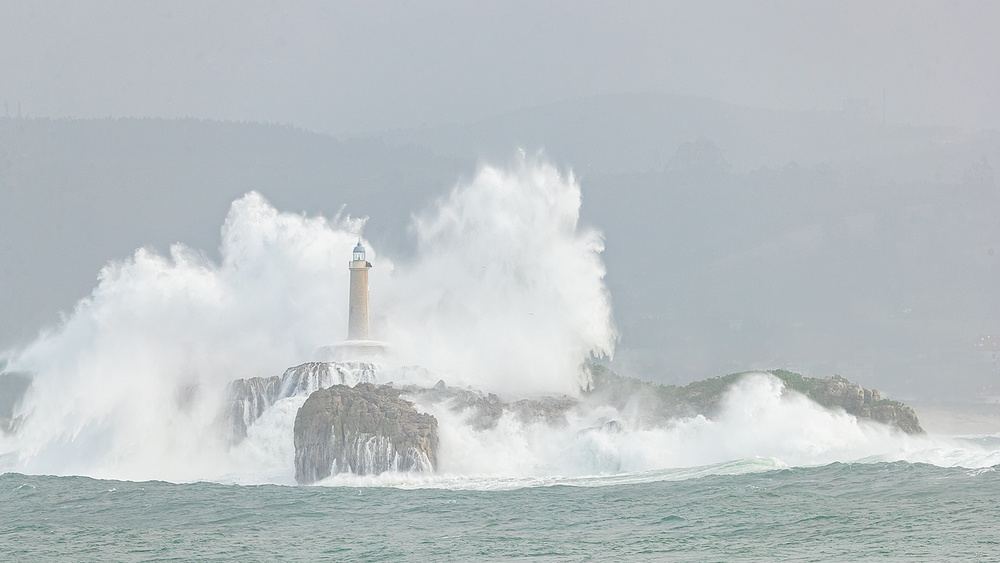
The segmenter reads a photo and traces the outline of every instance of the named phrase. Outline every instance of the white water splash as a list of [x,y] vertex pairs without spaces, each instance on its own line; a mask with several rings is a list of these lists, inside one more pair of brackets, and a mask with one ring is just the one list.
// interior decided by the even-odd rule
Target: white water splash
[[[102,270],[97,288],[61,323],[11,360],[9,368],[33,372],[36,378],[23,404],[24,422],[14,437],[0,437],[0,470],[126,479],[205,480],[244,483],[294,481],[292,426],[303,395],[278,399],[247,430],[246,439],[232,448],[218,427],[223,390],[232,379],[276,375],[307,360],[317,347],[342,340],[346,332],[347,260],[363,222],[352,218],[311,218],[277,211],[256,193],[234,202],[222,232],[221,263],[214,263],[196,251],[177,244],[165,258],[145,249]],[[450,383],[514,396],[578,392],[581,361],[590,354],[611,353],[615,336],[600,254],[601,235],[577,226],[581,190],[575,179],[548,165],[521,160],[508,171],[487,167],[469,184],[458,186],[415,221],[419,255],[410,263],[396,267],[365,242],[373,264],[371,279],[374,337],[392,342],[395,356],[379,380],[431,385],[441,376]],[[663,427],[649,428],[634,414],[584,403],[569,412],[564,424],[526,423],[506,414],[493,429],[476,430],[445,404],[417,405],[438,418],[441,440],[438,475],[333,476],[325,483],[496,488],[542,484],[596,484],[674,478],[856,460],[906,460],[975,468],[1000,463],[998,451],[966,441],[909,436],[822,408],[801,396],[784,393],[774,377],[747,377],[729,392],[717,417],[675,420]],[[602,418],[618,420],[621,432],[594,428]]]
[[[504,415],[495,428],[480,431],[465,423],[466,414],[452,412],[447,404],[420,405],[439,419],[441,439],[440,471],[453,481],[467,478],[531,480],[541,476],[575,479],[594,475],[643,474],[659,480],[673,474],[659,474],[659,470],[725,466],[743,459],[745,471],[760,470],[761,464],[751,460],[767,459],[766,467],[811,466],[840,462],[911,461],[945,466],[986,467],[1000,463],[1000,450],[975,444],[971,441],[937,436],[909,435],[885,425],[860,419],[841,411],[830,411],[796,392],[783,392],[783,383],[770,374],[751,374],[740,380],[725,393],[719,413],[711,419],[701,416],[673,420],[662,426],[649,428],[637,414],[583,403],[568,414],[566,424],[555,426],[539,422],[525,424],[509,413]],[[621,422],[622,431],[600,430],[599,421],[610,418]]]
[[611,354],[614,342],[609,295],[603,283],[605,269],[600,257],[604,242],[598,232],[577,226],[582,195],[575,179],[546,164],[532,164],[523,159],[510,170],[485,167],[471,184],[458,187],[415,221],[419,259],[410,266],[398,269],[386,292],[387,337],[402,358],[416,358],[419,364],[446,377],[449,382],[514,395],[528,395],[546,392],[576,394],[580,387],[580,362],[591,354]]
[[[96,289],[56,328],[48,331],[10,361],[9,369],[34,373],[34,381],[21,407],[24,421],[15,437],[0,437],[0,453],[7,470],[120,478],[209,479],[243,471],[215,430],[225,385],[233,379],[275,375],[310,358],[317,347],[344,339],[349,278],[346,263],[364,221],[347,217],[328,219],[279,212],[253,192],[234,202],[222,230],[221,262],[214,263],[196,250],[175,244],[167,257],[142,248],[130,259],[110,264],[101,271]],[[579,183],[550,165],[522,159],[508,171],[485,167],[471,184],[459,185],[415,222],[419,256],[399,272],[365,240],[373,268],[370,281],[379,339],[392,340],[397,364],[426,366],[455,383],[514,393],[576,392],[581,362],[589,353],[610,353],[614,338],[609,301],[603,282],[600,234],[576,227],[580,201]],[[423,384],[427,370],[397,370]]]
[[[782,382],[767,373],[746,376],[727,392],[720,412],[712,420],[701,416],[675,420],[665,426],[649,428],[636,419],[612,409],[582,405],[567,417],[566,425],[524,424],[506,415],[494,429],[476,430],[444,404],[422,406],[438,418],[441,430],[440,469],[435,475],[390,472],[375,476],[333,475],[320,484],[328,486],[368,486],[494,490],[560,485],[589,487],[690,479],[711,475],[742,474],[805,466],[821,466],[836,462],[908,462],[987,470],[1000,463],[1000,448],[980,445],[972,440],[938,436],[909,436],[882,424],[861,420],[841,411],[831,411],[794,392],[782,392]],[[624,428],[619,432],[600,431],[593,426],[596,419],[615,415]]]

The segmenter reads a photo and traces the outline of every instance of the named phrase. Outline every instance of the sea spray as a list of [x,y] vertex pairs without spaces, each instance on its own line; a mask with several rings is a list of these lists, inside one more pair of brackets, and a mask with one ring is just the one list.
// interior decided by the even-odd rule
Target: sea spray
[[108,264],[100,273],[98,285],[57,328],[44,334],[11,362],[33,375],[33,383],[20,408],[26,419],[16,437],[2,445],[17,451],[18,467],[26,471],[132,478],[197,479],[235,470],[214,426],[227,384],[233,379],[276,374],[307,357],[317,346],[335,338],[346,319],[336,296],[347,294],[347,279],[340,274],[343,250],[355,242],[358,222],[348,218],[329,220],[276,212],[259,194],[252,193],[234,202],[222,231],[221,263],[214,264],[197,251],[175,244],[167,257],[142,248],[129,260]]
[[580,185],[572,174],[562,174],[555,166],[522,156],[510,169],[483,167],[471,183],[461,184],[415,219],[418,260],[396,269],[393,282],[384,290],[386,309],[386,337],[400,356],[442,375],[450,383],[521,396],[543,393],[578,394],[581,384],[580,362],[589,356],[611,354],[616,336],[608,291],[604,285],[605,268],[600,256],[604,246],[600,232],[578,226],[581,197]]
[[[96,289],[60,323],[10,360],[8,369],[33,373],[33,382],[17,413],[25,417],[16,434],[0,437],[0,471],[88,475],[107,478],[294,483],[293,422],[304,395],[276,399],[245,427],[245,438],[234,446],[218,426],[229,383],[237,379],[274,376],[306,361],[317,347],[342,340],[346,333],[347,258],[363,222],[349,217],[328,219],[279,212],[254,192],[234,202],[222,230],[221,261],[216,264],[195,250],[176,244],[165,257],[145,248],[102,269]],[[375,336],[391,342],[394,355],[372,378],[381,383],[433,386],[438,379],[515,399],[547,393],[578,396],[582,359],[612,351],[615,333],[600,254],[601,234],[578,226],[580,191],[577,180],[550,165],[523,158],[508,169],[484,167],[471,182],[460,184],[416,219],[417,255],[396,266],[365,240],[370,257]],[[775,378],[763,375],[746,377],[727,393],[718,412],[651,425],[639,413],[581,401],[558,420],[525,420],[507,413],[488,429],[469,424],[469,413],[445,403],[417,400],[417,407],[439,419],[441,442],[437,476],[390,474],[356,482],[432,486],[474,482],[480,488],[566,482],[604,483],[622,479],[659,479],[716,472],[673,468],[705,466],[731,472],[856,460],[904,460],[982,468],[1000,462],[997,449],[966,441],[906,435],[818,405],[793,393],[784,393]],[[347,484],[352,478],[333,476],[326,482]]]
[[[439,420],[441,441],[440,472],[449,479],[460,480],[464,476],[531,479],[538,476],[558,476],[565,478],[624,473],[654,475],[658,470],[717,466],[738,460],[768,459],[767,468],[821,465],[837,462],[872,461],[915,461],[945,466],[986,467],[1000,463],[1000,449],[960,439],[922,435],[909,435],[889,426],[861,419],[840,410],[829,410],[801,394],[785,389],[783,382],[769,373],[746,374],[724,393],[718,412],[653,422],[639,410],[617,410],[604,404],[581,401],[557,424],[541,420],[525,420],[512,412],[505,412],[492,427],[476,429],[474,409],[455,408],[454,402],[426,402],[426,396],[416,394],[409,397]],[[758,470],[759,464],[740,464],[748,471]]]
[[[18,410],[24,421],[16,435],[0,438],[4,469],[134,479],[207,479],[244,472],[217,422],[231,380],[271,376],[309,359],[317,347],[342,340],[346,329],[347,257],[364,222],[347,216],[329,219],[277,212],[260,194],[251,193],[234,202],[221,232],[220,263],[178,243],[164,256],[143,248],[126,260],[109,263],[100,273],[97,287],[64,320],[11,359],[8,369],[32,372],[34,381]],[[382,319],[383,339],[392,340],[397,365],[422,365],[433,370],[395,370],[412,383],[434,384],[436,376],[484,389],[527,395],[543,391],[576,392],[583,357],[611,352],[614,337],[598,232],[578,229],[579,182],[549,164],[522,158],[508,171],[485,166],[471,182],[457,186],[416,220],[417,256],[399,271],[366,240],[372,268],[372,305]]]

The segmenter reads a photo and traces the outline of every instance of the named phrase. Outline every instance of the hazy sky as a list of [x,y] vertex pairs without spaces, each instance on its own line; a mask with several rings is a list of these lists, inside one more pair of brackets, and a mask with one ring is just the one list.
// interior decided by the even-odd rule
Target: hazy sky
[[884,90],[889,121],[950,124],[976,129],[1000,127],[999,2],[941,2],[545,2],[217,2],[201,0],[165,2],[5,2],[0,19],[0,100],[9,114],[58,117],[183,116],[290,123],[320,131],[343,133],[471,120],[522,107],[588,95],[627,92],[657,92],[704,96],[738,104],[788,109],[841,108],[845,100],[867,99],[873,112],[881,111]]
[[[581,172],[585,214],[607,237],[608,281],[624,349],[639,349],[636,366],[670,361],[672,382],[751,367],[795,366],[796,361],[828,362],[821,367],[910,390],[931,376],[952,357],[913,360],[931,343],[960,348],[982,334],[996,334],[997,225],[999,133],[978,134],[984,127],[1000,131],[1000,2],[454,2],[130,2],[9,2],[0,5],[0,112],[31,117],[183,117],[283,123],[338,135],[383,132],[375,140],[338,141],[285,128],[216,123],[0,121],[0,262],[18,265],[0,272],[0,347],[27,339],[92,289],[101,266],[147,244],[165,250],[177,240],[211,252],[230,201],[258,189],[279,208],[331,214],[344,202],[352,213],[370,215],[375,248],[405,247],[409,214],[474,166],[477,156],[514,154],[517,146],[544,147],[559,164]],[[789,111],[867,106],[867,114],[762,112],[668,95],[708,97],[733,104]],[[469,122],[531,106],[535,109],[463,127],[385,133],[389,129]],[[698,138],[713,167],[699,168],[675,154]],[[971,133],[910,128],[893,123],[958,125]],[[873,348],[886,360],[866,372]],[[996,384],[994,363],[981,379]],[[884,91],[887,126],[879,125]],[[967,389],[982,382],[966,374]]]

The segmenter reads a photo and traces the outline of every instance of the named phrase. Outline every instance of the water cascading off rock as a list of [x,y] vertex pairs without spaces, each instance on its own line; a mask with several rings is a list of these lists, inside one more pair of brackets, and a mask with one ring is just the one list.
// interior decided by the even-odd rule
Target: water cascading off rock
[[228,404],[222,416],[223,427],[230,444],[237,445],[246,438],[250,427],[268,409],[277,401],[292,396],[307,396],[318,389],[326,388],[336,384],[354,385],[360,382],[375,382],[377,365],[365,362],[309,362],[287,369],[281,376],[261,377],[234,380],[228,385],[226,393]]
[[373,475],[388,471],[409,471],[432,472],[437,463],[438,431],[436,418],[417,412],[412,403],[400,398],[401,390],[360,382],[356,387],[337,385],[312,393],[297,413],[294,426],[295,464],[295,479],[300,484],[314,483],[336,473],[348,473]]

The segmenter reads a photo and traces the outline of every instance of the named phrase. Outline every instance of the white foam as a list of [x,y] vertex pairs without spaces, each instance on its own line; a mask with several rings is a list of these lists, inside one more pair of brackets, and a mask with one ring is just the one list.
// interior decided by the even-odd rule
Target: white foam
[[[234,202],[222,230],[221,262],[215,264],[196,250],[175,244],[166,257],[141,248],[129,259],[109,264],[100,273],[98,286],[65,319],[11,359],[8,369],[30,371],[36,376],[21,409],[26,418],[16,438],[0,438],[0,455],[9,470],[143,479],[192,480],[238,475],[257,478],[256,467],[239,468],[239,457],[228,452],[215,427],[225,385],[232,379],[275,375],[310,358],[317,347],[342,340],[347,325],[346,310],[349,280],[346,261],[364,221],[345,217],[330,219],[278,212],[258,194],[251,193]],[[575,179],[550,165],[522,158],[507,171],[485,166],[471,183],[457,186],[415,222],[419,256],[398,271],[365,240],[373,267],[370,280],[374,321],[393,346],[392,365],[425,365],[451,382],[522,393],[546,390],[573,391],[580,375],[579,362],[589,354],[610,352],[614,335],[599,253],[602,247],[600,233],[577,229],[580,189]],[[432,372],[400,369],[394,373],[417,379]]]
[[[938,436],[916,436],[839,411],[829,411],[798,393],[784,392],[782,382],[768,373],[745,376],[725,394],[719,413],[711,419],[702,416],[674,420],[661,427],[648,428],[635,413],[616,412],[606,407],[594,409],[585,404],[570,412],[564,425],[519,422],[513,414],[505,414],[494,429],[478,430],[463,422],[466,415],[451,412],[448,404],[418,405],[438,418],[441,427],[440,470],[446,474],[525,479],[540,476],[558,476],[565,478],[615,474],[645,474],[658,471],[710,467],[746,460],[769,459],[781,466],[813,466],[839,462],[906,461],[928,463],[941,466],[982,467],[1000,463],[1000,451],[970,441]],[[594,429],[598,420],[613,418],[623,424],[621,433]]]
[[[72,313],[11,360],[9,369],[32,371],[36,378],[21,408],[26,418],[16,436],[0,438],[0,470],[127,479],[204,480],[244,483],[293,482],[292,425],[303,396],[280,400],[249,428],[247,439],[232,450],[218,427],[224,387],[232,379],[281,374],[285,368],[306,361],[318,346],[340,340],[346,330],[347,257],[363,222],[348,218],[323,219],[278,212],[256,193],[234,202],[222,232],[221,263],[213,263],[197,252],[176,244],[166,257],[141,249],[129,260],[109,264],[100,274],[98,286]],[[472,182],[457,187],[415,221],[419,255],[412,264],[397,269],[366,241],[374,267],[371,276],[373,320],[393,349],[378,380],[433,385],[438,379],[517,397],[547,392],[574,394],[580,382],[580,361],[591,353],[610,353],[614,335],[598,233],[577,227],[581,191],[575,179],[550,165],[522,159],[507,170],[484,167]],[[910,435],[822,408],[795,393],[782,393],[780,381],[768,375],[747,377],[728,392],[717,416],[680,419],[652,429],[635,414],[581,403],[562,423],[525,422],[508,413],[492,429],[476,430],[447,404],[418,404],[438,418],[441,439],[438,475],[386,474],[378,477],[334,476],[326,484],[500,488],[552,484],[604,484],[854,461],[910,461],[977,469],[1000,463],[998,449],[969,440]],[[598,420],[611,418],[621,423],[621,433],[593,429]]]

